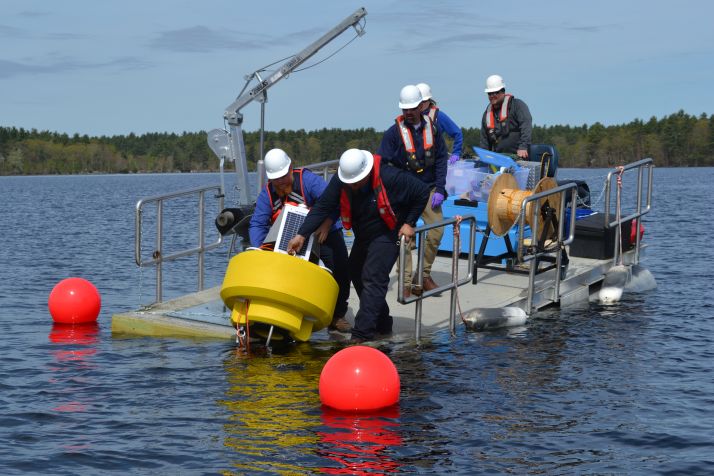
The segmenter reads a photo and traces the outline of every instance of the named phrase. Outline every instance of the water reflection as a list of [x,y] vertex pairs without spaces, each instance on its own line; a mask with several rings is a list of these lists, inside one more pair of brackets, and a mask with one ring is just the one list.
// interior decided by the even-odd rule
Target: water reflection
[[223,363],[230,383],[224,399],[218,402],[231,410],[230,422],[224,426],[226,446],[235,450],[237,456],[232,465],[240,474],[263,471],[282,473],[302,473],[306,465],[310,465],[314,446],[318,443],[318,436],[311,429],[319,424],[319,417],[314,411],[320,404],[317,391],[319,375],[326,358],[314,354],[308,346],[298,346],[285,355],[257,354],[247,355],[233,352]]
[[396,406],[367,414],[338,412],[321,406],[318,390],[319,377],[325,362],[336,352],[332,346],[301,344],[279,354],[271,354],[252,347],[250,355],[232,351],[224,361],[229,386],[224,398],[218,402],[230,410],[229,423],[224,425],[224,444],[236,452],[228,474],[248,474],[258,472],[268,472],[280,474],[302,474],[319,472],[333,474],[369,474],[390,472],[399,467],[394,450],[402,444],[398,420],[400,411]]
[[85,362],[88,357],[97,353],[96,344],[98,343],[99,329],[97,322],[79,325],[54,323],[51,331],[48,337],[50,341],[55,344],[66,344],[61,349],[53,350],[56,362],[74,361]]
[[[68,414],[78,414],[90,412],[92,408],[92,404],[86,394],[92,383],[85,377],[85,373],[95,370],[96,365],[92,360],[95,356],[99,342],[99,327],[96,322],[81,325],[61,324],[54,323],[48,337],[49,341],[53,344],[52,353],[54,357],[54,363],[49,366],[50,374],[49,382],[53,387],[52,395],[56,395],[55,401],[50,403],[53,412]],[[65,437],[60,445],[63,452],[68,453],[84,452],[91,447],[91,443],[87,435],[81,432],[76,432],[72,425],[73,419],[67,419],[63,430]],[[83,418],[78,415],[74,418]]]
[[403,444],[398,421],[400,411],[396,405],[386,409],[373,411],[368,414],[339,412],[323,406],[322,422],[330,430],[317,432],[321,439],[317,454],[338,464],[338,466],[322,466],[319,471],[329,474],[350,474],[354,475],[387,474],[397,471],[401,465],[395,456],[395,449]]
[[48,338],[54,344],[61,345],[61,348],[52,350],[56,364],[49,368],[54,374],[50,379],[50,383],[66,386],[60,393],[73,399],[69,401],[58,402],[52,411],[74,413],[87,411],[89,406],[85,401],[78,400],[77,383],[84,387],[87,383],[82,374],[84,370],[95,368],[90,358],[96,354],[99,337],[99,328],[97,323],[92,323],[80,325],[62,324],[54,323]]

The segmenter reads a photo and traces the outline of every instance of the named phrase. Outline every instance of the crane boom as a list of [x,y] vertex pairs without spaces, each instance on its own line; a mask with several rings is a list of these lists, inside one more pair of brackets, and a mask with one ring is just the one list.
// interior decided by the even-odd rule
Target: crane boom
[[[223,183],[223,165],[226,158],[234,162],[237,176],[237,187],[239,192],[238,205],[243,206],[250,206],[247,162],[242,127],[243,117],[240,110],[255,99],[262,102],[261,117],[261,155],[264,112],[264,105],[267,98],[266,91],[279,81],[287,76],[326,45],[350,27],[354,27],[359,37],[364,33],[364,29],[359,27],[359,23],[367,13],[365,8],[359,8],[328,32],[298,53],[288,59],[276,72],[266,79],[261,78],[259,69],[246,77],[248,84],[255,78],[260,82],[245,93],[243,93],[225,109],[224,118],[229,126],[229,130],[214,129],[208,133],[208,144],[220,159],[221,181],[221,195],[225,194]],[[258,184],[262,184],[262,177],[259,177]]]
[[[260,96],[271,87],[279,81],[287,76],[326,45],[351,26],[356,26],[359,22],[367,13],[365,8],[360,8],[346,18],[338,25],[284,63],[277,72],[268,78],[262,81],[247,92],[243,94],[227,107],[224,116],[228,121],[237,114],[245,106]],[[253,73],[249,79],[256,77],[257,73]],[[364,30],[359,30],[357,34],[362,35]]]

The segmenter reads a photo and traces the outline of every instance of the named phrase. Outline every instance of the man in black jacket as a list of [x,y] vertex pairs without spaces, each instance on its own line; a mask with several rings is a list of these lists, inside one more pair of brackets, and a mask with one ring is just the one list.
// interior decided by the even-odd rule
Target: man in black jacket
[[424,182],[401,170],[381,165],[381,157],[360,149],[348,149],[340,158],[338,172],[331,180],[320,198],[310,211],[295,237],[288,243],[288,251],[293,252],[302,248],[306,237],[315,231],[326,217],[332,216],[339,209],[343,225],[347,229],[354,228],[355,239],[349,257],[350,277],[360,299],[360,307],[355,319],[351,342],[358,343],[373,339],[376,334],[389,334],[392,330],[392,318],[385,298],[389,284],[389,275],[398,257],[399,249],[399,240],[403,235],[408,241],[413,239],[416,222],[426,205],[431,191]]

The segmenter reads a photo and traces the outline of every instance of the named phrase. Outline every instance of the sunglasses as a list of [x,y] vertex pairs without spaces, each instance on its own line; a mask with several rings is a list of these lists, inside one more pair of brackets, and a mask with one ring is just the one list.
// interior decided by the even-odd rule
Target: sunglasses
[[503,91],[497,91],[495,92],[491,92],[487,93],[489,97],[495,96],[501,93]]

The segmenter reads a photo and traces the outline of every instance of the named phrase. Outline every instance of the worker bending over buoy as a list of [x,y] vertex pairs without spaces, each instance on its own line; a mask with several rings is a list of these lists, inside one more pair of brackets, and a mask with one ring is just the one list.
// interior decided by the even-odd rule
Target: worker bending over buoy
[[[253,247],[273,250],[274,243],[263,243],[270,229],[275,222],[286,203],[297,205],[303,204],[309,207],[313,206],[326,188],[327,184],[321,177],[306,169],[292,167],[292,160],[283,150],[275,148],[267,152],[264,160],[268,182],[258,195],[255,210],[250,221],[249,232],[250,240]],[[333,215],[327,216],[314,231],[320,246],[320,258],[326,267],[330,269],[339,289],[332,321],[328,328],[342,332],[349,332],[351,327],[345,316],[347,310],[350,287],[347,259],[347,251],[338,214],[336,211]]]
[[416,222],[426,205],[431,190],[425,183],[403,171],[389,166],[381,167],[381,157],[364,150],[350,149],[343,153],[339,161],[338,173],[332,178],[320,198],[310,211],[295,237],[288,243],[288,252],[294,252],[301,249],[307,237],[318,229],[325,219],[334,215],[338,211],[345,229],[354,229],[355,238],[349,257],[349,274],[360,299],[360,307],[355,318],[351,342],[358,343],[373,339],[377,334],[386,335],[391,334],[393,321],[385,298],[389,284],[389,275],[399,255],[399,240],[403,235],[408,241],[413,239]]

